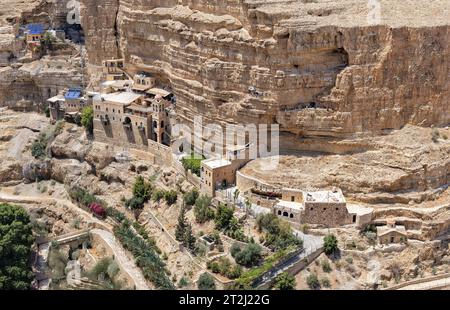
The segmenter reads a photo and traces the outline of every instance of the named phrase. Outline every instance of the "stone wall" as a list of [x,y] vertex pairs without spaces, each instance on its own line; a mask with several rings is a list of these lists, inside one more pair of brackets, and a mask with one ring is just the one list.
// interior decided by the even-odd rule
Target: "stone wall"
[[310,202],[306,202],[305,207],[304,213],[302,216],[302,223],[314,224],[318,224],[323,225],[329,227],[333,227],[351,223],[351,217],[348,212],[345,203],[334,203]]

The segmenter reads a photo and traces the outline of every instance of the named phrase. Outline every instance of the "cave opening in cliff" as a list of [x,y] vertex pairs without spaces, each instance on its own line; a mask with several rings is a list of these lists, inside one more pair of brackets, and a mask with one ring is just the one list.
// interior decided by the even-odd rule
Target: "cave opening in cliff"
[[341,65],[340,66],[344,68],[348,66],[349,64],[349,55],[347,51],[344,48],[340,47],[342,48],[338,48],[332,51],[335,52],[333,53],[339,54],[340,58]]

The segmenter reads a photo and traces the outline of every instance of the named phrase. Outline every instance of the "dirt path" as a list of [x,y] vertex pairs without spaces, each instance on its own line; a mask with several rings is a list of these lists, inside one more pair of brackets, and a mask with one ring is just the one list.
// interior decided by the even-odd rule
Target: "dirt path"
[[114,254],[114,258],[117,262],[129,276],[134,280],[135,286],[137,290],[148,290],[152,289],[147,285],[147,282],[142,274],[140,270],[136,265],[134,261],[128,257],[125,251],[121,245],[117,241],[113,234],[108,231],[99,229],[93,229],[89,232],[92,234],[95,234],[104,240],[112,250]]
[[398,288],[397,290],[429,290],[446,288],[450,287],[450,274],[448,274],[447,277],[440,279],[431,279],[428,281],[425,280],[425,282],[419,283],[415,283]]
[[46,203],[56,203],[61,205],[72,210],[91,222],[93,222],[106,228],[107,230],[112,231],[113,227],[109,224],[102,221],[94,217],[93,215],[74,204],[70,200],[64,199],[59,199],[44,195],[40,197],[34,196],[14,195],[7,193],[3,191],[0,191],[0,202],[6,202],[22,204],[39,203],[37,204]]

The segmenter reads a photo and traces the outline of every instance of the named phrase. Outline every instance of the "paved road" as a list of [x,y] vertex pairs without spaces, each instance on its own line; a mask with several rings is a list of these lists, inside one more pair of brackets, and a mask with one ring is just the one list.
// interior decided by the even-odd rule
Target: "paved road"
[[298,230],[294,229],[293,228],[293,233],[300,239],[304,242],[303,243],[304,248],[308,255],[313,252],[322,247],[323,245],[323,237],[306,234]]

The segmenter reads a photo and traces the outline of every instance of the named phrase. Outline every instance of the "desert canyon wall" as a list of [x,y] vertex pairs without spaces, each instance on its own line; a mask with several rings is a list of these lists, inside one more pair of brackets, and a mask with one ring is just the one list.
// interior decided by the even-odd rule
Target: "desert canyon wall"
[[381,133],[386,130],[398,129],[407,124],[426,126],[450,124],[449,79],[450,72],[449,13],[450,3],[446,1],[406,1],[399,4],[381,0],[381,23],[373,26],[368,24],[367,0],[332,1],[286,0],[82,0],[82,25],[86,35],[88,57],[91,64],[99,65],[104,58],[124,57],[131,71],[145,70],[153,73],[172,88],[177,97],[177,105],[180,119],[190,122],[194,115],[201,115],[208,121],[219,123],[279,123],[286,139],[294,141],[300,137],[342,138],[357,133]]

